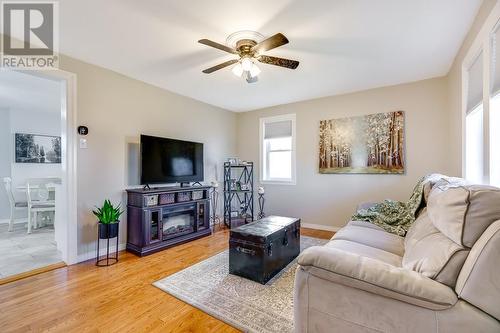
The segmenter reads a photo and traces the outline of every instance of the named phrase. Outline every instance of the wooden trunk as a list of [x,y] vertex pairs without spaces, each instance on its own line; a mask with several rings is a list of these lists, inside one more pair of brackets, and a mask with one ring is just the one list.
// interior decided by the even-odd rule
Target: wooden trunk
[[263,284],[266,283],[299,255],[300,251],[300,219],[274,216],[270,216],[252,223],[231,230],[230,234],[229,267],[229,273],[241,276]]

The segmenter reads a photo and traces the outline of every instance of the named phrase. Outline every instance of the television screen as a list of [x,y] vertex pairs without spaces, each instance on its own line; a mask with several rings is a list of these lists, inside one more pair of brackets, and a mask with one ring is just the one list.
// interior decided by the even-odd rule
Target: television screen
[[203,181],[203,144],[199,143],[144,135],[141,135],[141,184],[188,182]]

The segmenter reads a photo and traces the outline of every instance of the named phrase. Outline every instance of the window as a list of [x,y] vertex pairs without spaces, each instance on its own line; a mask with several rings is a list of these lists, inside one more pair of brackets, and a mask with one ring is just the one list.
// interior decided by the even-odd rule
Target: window
[[489,173],[489,184],[500,187],[500,27],[498,24],[491,37],[491,66],[490,87],[489,120],[489,143],[490,153],[489,160],[490,164]]
[[465,178],[471,182],[480,184],[484,182],[483,171],[484,171],[483,162],[483,99],[483,70],[482,51],[475,60],[468,71],[468,83],[467,106],[465,121]]
[[500,91],[491,99],[490,106],[490,143],[490,184],[496,186],[500,187]]
[[469,50],[462,64],[463,122],[463,177],[472,182],[500,186],[500,2],[492,10]]
[[260,122],[261,160],[260,166],[261,176],[261,182],[266,183],[291,184],[295,184],[295,114],[290,114],[276,117],[261,118]]
[[466,117],[466,174],[465,178],[471,182],[479,184],[483,183],[483,158],[482,154],[483,148],[483,109],[481,104],[468,113]]

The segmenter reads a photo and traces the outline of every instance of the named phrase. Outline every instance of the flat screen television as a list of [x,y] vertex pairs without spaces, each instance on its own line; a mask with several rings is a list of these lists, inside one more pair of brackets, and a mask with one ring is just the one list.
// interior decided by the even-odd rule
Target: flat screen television
[[141,135],[141,184],[177,183],[198,182],[203,181],[203,144],[199,143],[159,137],[145,135]]

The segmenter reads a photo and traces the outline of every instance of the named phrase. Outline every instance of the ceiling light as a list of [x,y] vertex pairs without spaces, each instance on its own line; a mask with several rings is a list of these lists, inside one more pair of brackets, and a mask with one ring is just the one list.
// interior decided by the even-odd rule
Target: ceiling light
[[250,70],[250,75],[252,78],[257,76],[259,75],[261,71],[259,67],[257,65],[253,64]]
[[244,57],[241,61],[242,69],[245,71],[250,71],[252,69],[253,63],[251,59]]
[[261,71],[257,64],[263,63],[290,69],[295,69],[300,65],[298,61],[270,56],[261,53],[286,45],[289,41],[281,32],[265,39],[264,36],[254,32],[246,31],[235,33],[228,37],[226,44],[222,44],[206,39],[199,39],[199,43],[212,47],[237,56],[232,59],[206,69],[201,72],[209,74],[224,68],[231,68],[232,72],[238,77],[242,77],[249,83],[253,83],[258,81],[258,77]]
[[232,69],[233,74],[239,77],[241,77],[243,73],[243,71],[242,64],[238,62]]

